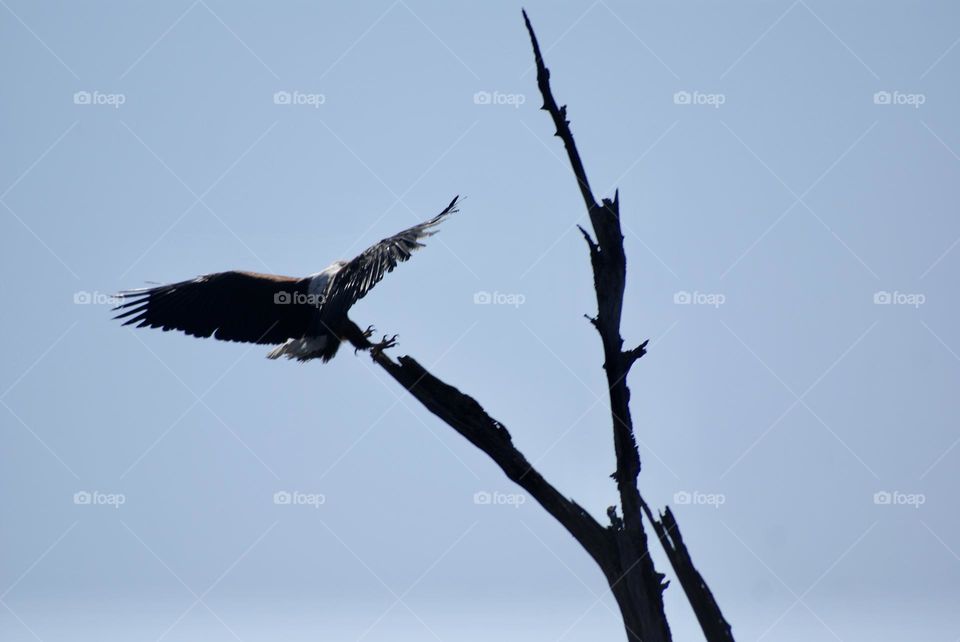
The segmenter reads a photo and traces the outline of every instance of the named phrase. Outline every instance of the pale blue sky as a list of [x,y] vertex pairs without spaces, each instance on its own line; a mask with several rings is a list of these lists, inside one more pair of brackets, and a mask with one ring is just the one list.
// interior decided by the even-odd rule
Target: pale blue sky
[[[455,193],[468,197],[426,249],[388,278],[352,311],[357,323],[400,335],[399,348],[479,400],[552,483],[599,517],[614,500],[612,448],[597,338],[581,314],[595,311],[588,260],[574,223],[585,222],[575,183],[536,93],[529,45],[516,2],[237,3],[218,0],[118,3],[1,1],[0,206],[1,275],[0,453],[0,631],[4,640],[490,640],[617,640],[622,626],[599,572],[571,538],[528,498],[510,497],[517,506],[476,504],[475,493],[518,493],[488,460],[350,349],[328,365],[267,362],[265,348],[124,329],[112,321],[104,297],[115,290],[235,268],[302,276],[440,210]],[[619,185],[629,264],[624,337],[652,343],[630,378],[648,502],[673,506],[692,551],[740,640],[957,640],[960,560],[958,396],[960,338],[957,303],[960,13],[951,2],[526,2],[598,196]],[[676,639],[696,639],[697,627],[676,585],[666,598]],[[474,304],[481,292],[512,296],[523,304]],[[275,492],[311,495],[314,504],[275,504]],[[297,104],[275,103],[275,92],[288,92]]]

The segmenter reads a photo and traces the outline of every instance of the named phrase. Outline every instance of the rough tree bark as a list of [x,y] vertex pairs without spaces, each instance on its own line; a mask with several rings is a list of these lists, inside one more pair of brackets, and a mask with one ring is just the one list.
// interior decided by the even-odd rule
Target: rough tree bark
[[[550,113],[557,135],[563,142],[593,228],[593,235],[579,227],[588,246],[597,300],[597,315],[587,317],[600,336],[610,403],[616,463],[615,479],[619,494],[622,518],[613,506],[606,510],[610,524],[604,527],[574,501],[566,497],[541,476],[514,445],[506,427],[488,415],[476,400],[437,378],[408,355],[393,360],[381,351],[393,343],[384,343],[371,351],[373,360],[428,409],[491,458],[513,482],[522,487],[575,538],[600,567],[620,608],[628,641],[665,642],[672,639],[664,610],[662,594],[668,583],[653,565],[643,524],[644,514],[649,520],[709,642],[733,641],[731,630],[704,579],[695,568],[672,513],[667,509],[657,520],[642,498],[637,485],[641,464],[629,408],[630,394],[626,378],[633,364],[645,354],[647,341],[624,351],[620,327],[626,276],[626,260],[621,229],[618,193],[598,203],[594,198],[566,116],[566,106],[558,106],[551,92],[550,77],[526,11],[522,14],[531,40],[537,71],[537,84],[543,100],[542,109]],[[364,337],[356,347],[374,348]]]

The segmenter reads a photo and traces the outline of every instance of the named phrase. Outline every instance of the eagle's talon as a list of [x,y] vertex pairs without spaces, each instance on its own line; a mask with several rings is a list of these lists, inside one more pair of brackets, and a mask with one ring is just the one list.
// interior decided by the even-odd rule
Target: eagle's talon
[[373,325],[369,325],[365,331],[363,333],[363,337],[365,338],[369,338],[373,335],[375,331],[375,327]]
[[379,343],[373,345],[370,350],[371,354],[374,358],[382,354],[384,350],[394,347],[397,343],[396,340],[398,335],[396,334],[389,338],[386,334]]

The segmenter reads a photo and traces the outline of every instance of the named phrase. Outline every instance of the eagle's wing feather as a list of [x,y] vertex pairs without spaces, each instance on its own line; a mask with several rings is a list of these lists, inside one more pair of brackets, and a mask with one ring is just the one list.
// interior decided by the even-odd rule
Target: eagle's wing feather
[[229,271],[201,276],[194,279],[166,285],[122,292],[117,295],[127,301],[114,309],[121,312],[114,319],[126,319],[124,324],[183,331],[188,335],[205,338],[213,335],[219,340],[266,344],[276,344],[306,335],[317,308],[309,304],[307,280],[291,277],[236,271]]
[[329,287],[326,300],[323,307],[325,313],[335,310],[344,312],[365,295],[383,278],[385,274],[392,271],[401,262],[407,261],[415,250],[425,246],[419,241],[436,233],[436,227],[448,216],[458,211],[457,207],[459,196],[456,196],[442,212],[429,220],[384,239],[367,249],[344,266],[334,277]]

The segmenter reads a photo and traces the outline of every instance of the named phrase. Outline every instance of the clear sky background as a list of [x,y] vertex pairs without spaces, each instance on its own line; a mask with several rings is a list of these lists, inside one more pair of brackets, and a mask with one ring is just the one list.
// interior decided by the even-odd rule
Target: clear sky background
[[[621,624],[600,572],[570,537],[481,454],[422,408],[362,356],[345,349],[330,365],[266,361],[267,349],[122,328],[110,320],[109,293],[231,268],[305,275],[437,212],[457,193],[468,197],[425,250],[388,278],[351,313],[358,324],[401,335],[399,348],[479,400],[551,482],[601,519],[615,496],[611,435],[598,340],[582,315],[595,309],[588,258],[574,223],[586,223],[574,179],[538,97],[519,3],[364,2],[1,2],[0,205],[0,351],[0,636],[5,640],[619,640]],[[958,513],[960,334],[957,293],[960,14],[954,2],[626,2],[527,2],[597,195],[620,191],[629,267],[623,334],[630,345],[649,337],[651,350],[630,375],[647,501],[673,506],[692,552],[740,640],[956,640],[960,629],[960,519]],[[696,639],[698,629],[677,585],[665,594],[676,640]],[[274,503],[277,492],[299,493],[291,504]],[[475,493],[495,493],[499,503],[475,503]]]

